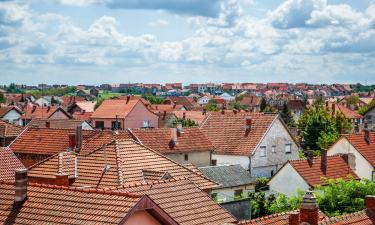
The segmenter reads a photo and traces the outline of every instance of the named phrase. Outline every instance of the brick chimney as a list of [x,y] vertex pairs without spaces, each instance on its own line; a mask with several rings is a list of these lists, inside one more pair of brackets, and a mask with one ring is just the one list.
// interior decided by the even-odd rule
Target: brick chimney
[[300,225],[300,219],[299,215],[300,216],[298,212],[293,212],[289,214],[289,225]]
[[307,162],[308,160],[308,163],[310,166],[311,167],[313,163],[313,157],[314,159],[313,152],[312,150],[307,150],[305,151]]
[[69,134],[69,146],[70,150],[74,150],[74,149],[76,145],[76,134]]
[[246,118],[245,121],[245,133],[247,134],[251,131],[252,125],[252,119],[250,118]]
[[50,128],[50,121],[46,121],[46,125],[45,123],[46,128]]
[[15,172],[15,198],[14,203],[16,206],[20,205],[24,202],[27,197],[27,188],[28,182],[27,169],[16,169]]
[[186,112],[183,112],[183,119],[186,119]]
[[175,147],[176,146],[178,142],[178,138],[176,137],[178,137],[177,133],[177,131],[178,133],[177,128],[172,128],[171,131],[171,143],[172,147]]
[[127,105],[130,100],[130,95],[127,95],[126,102]]
[[326,149],[322,149],[321,154],[321,169],[324,175],[326,175],[327,169],[327,151]]
[[365,205],[367,209],[369,209],[375,213],[375,195],[368,195],[366,196],[365,197]]
[[68,187],[69,185],[69,178],[68,174],[62,173],[58,173],[57,175],[56,173],[55,185]]
[[366,129],[365,127],[364,132],[364,139],[368,145],[369,144],[371,143],[370,134],[370,133],[367,127]]
[[47,106],[47,112],[49,112],[51,108],[51,106]]
[[177,136],[180,137],[183,132],[183,128],[181,123],[178,123],[176,127],[177,132]]
[[75,134],[76,142],[76,149],[77,153],[79,153],[81,149],[82,145],[82,126],[77,126],[76,131],[76,136]]
[[319,216],[318,213],[318,206],[316,202],[316,198],[315,197],[311,191],[307,191],[303,198],[300,208],[300,223],[306,223],[310,225],[317,225]]

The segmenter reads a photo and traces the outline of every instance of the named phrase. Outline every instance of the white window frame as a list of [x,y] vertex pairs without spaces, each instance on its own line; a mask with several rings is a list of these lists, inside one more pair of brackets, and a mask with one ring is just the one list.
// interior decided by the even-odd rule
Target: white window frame
[[291,143],[287,143],[286,145],[285,143],[285,152],[286,154],[290,154],[292,151],[292,144]]
[[260,157],[266,157],[267,153],[266,152],[266,146],[260,146]]
[[272,145],[272,153],[276,153],[276,145]]

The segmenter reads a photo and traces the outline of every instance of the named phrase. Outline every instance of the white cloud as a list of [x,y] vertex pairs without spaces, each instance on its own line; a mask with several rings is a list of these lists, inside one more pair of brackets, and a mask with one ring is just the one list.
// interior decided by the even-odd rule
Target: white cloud
[[165,20],[161,19],[158,19],[158,20],[150,22],[149,25],[153,27],[164,27],[169,25],[169,22]]

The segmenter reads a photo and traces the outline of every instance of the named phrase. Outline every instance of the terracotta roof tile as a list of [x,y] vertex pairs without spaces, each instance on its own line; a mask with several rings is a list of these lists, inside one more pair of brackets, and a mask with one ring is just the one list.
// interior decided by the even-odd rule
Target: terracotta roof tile
[[0,137],[15,137],[21,134],[21,133],[24,129],[24,128],[7,122],[0,120]]
[[93,113],[91,112],[74,112],[72,116],[74,117],[72,118],[79,120],[90,121],[91,119],[91,117]]
[[188,110],[192,110],[201,108],[198,104],[193,102],[192,98],[188,99],[190,98],[183,96],[173,96],[166,98],[169,99],[174,103],[178,105],[182,105],[183,106]]
[[236,219],[223,208],[214,202],[206,193],[201,190],[192,182],[187,179],[173,179],[168,181],[151,182],[149,183],[138,185],[138,184],[119,187],[118,189],[127,192],[139,194],[145,194],[149,196],[167,213],[177,222],[182,225],[214,224],[235,223]]
[[338,104],[337,103],[337,107],[340,112],[346,117],[344,118],[353,119],[362,119],[363,117],[363,116],[352,110],[342,105]]
[[172,112],[174,111],[183,109],[185,107],[182,105],[166,104],[153,104],[151,105],[150,106],[150,110],[155,113],[163,113],[164,111],[168,112]]
[[42,128],[46,128],[47,124],[48,121],[50,125],[50,128],[61,129],[75,129],[83,123],[85,121],[74,119],[34,119],[30,121],[27,126],[37,127]]
[[361,211],[336,217],[328,218],[320,222],[319,221],[319,225],[371,225],[375,224],[375,213],[369,209],[366,209]]
[[177,144],[175,147],[172,143],[172,132],[177,132],[175,128],[157,128],[153,129],[129,129],[132,134],[143,144],[148,147],[159,152],[164,153],[186,152],[197,151],[211,151],[215,149],[211,142],[200,129],[196,128],[183,128],[183,132],[177,138]]
[[[249,113],[235,113],[225,112],[225,114],[217,113],[211,113],[206,120],[201,126],[202,130],[211,141],[216,148],[215,153],[220,154],[249,155],[253,152],[260,141],[274,120],[278,118],[278,114]],[[251,130],[247,136],[246,133],[246,118],[252,118],[252,123]]]
[[133,110],[133,109],[140,100],[138,99],[132,99],[127,102],[127,100],[112,99],[108,99],[108,100],[103,101],[101,105],[94,112],[91,117],[94,118],[116,118],[116,114],[120,118],[125,118],[128,114],[129,112]]
[[323,177],[331,179],[335,179],[339,178],[348,179],[348,176],[351,176],[358,180],[358,176],[353,172],[345,161],[342,156],[338,155],[332,156],[327,156],[327,167],[326,174],[324,174],[321,168],[321,158],[314,158],[312,165],[308,164],[308,160],[290,160],[289,162],[292,166],[310,186],[323,185],[325,180],[320,179]]
[[22,113],[17,107],[11,106],[7,106],[9,107],[0,107],[0,118],[1,118],[6,114],[13,109],[14,109],[20,113],[20,114]]
[[47,185],[29,184],[27,194],[28,196],[26,200],[17,210],[13,210],[14,195],[15,189],[13,184],[0,182],[0,222],[3,224],[118,224],[125,216],[128,212],[140,199],[141,195],[122,193],[108,190],[84,189],[79,190],[71,188],[66,188]]
[[95,101],[78,101],[74,103],[81,109],[86,111],[84,112],[94,112],[94,110],[96,103]]
[[32,105],[34,106],[27,105],[25,109],[25,111],[24,115],[22,115],[21,119],[26,119],[30,120],[32,119],[39,118],[46,119],[51,117],[55,112],[60,111],[64,113],[67,117],[67,118],[71,118],[71,115],[64,110],[64,109],[59,106],[38,106]]
[[205,114],[201,111],[173,111],[172,113],[179,119],[183,119],[183,118],[185,114],[185,118],[188,119],[195,121],[198,125],[202,124],[204,120],[205,120],[209,113]]
[[78,96],[62,96],[60,97],[59,97],[61,101],[62,99],[62,104],[65,108],[66,107],[78,101],[85,101],[85,98]]
[[348,135],[343,136],[352,144],[354,148],[358,150],[361,155],[370,163],[374,166],[375,166],[375,132],[369,132],[370,141],[368,144],[366,141],[364,132],[360,132],[362,133],[357,133],[349,135]]
[[9,180],[14,181],[14,173],[15,169],[20,169],[25,168],[24,166],[9,148],[0,148],[0,180]]

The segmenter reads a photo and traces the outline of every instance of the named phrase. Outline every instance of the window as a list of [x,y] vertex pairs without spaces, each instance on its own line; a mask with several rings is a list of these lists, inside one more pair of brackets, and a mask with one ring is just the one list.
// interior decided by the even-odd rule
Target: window
[[276,153],[276,145],[272,145],[272,153]]
[[112,130],[121,129],[121,122],[117,121],[112,121]]
[[237,197],[241,197],[243,193],[243,190],[241,189],[237,189],[239,190],[234,190],[234,197],[236,198]]
[[266,146],[261,146],[260,149],[260,155],[261,157],[265,157],[266,155]]
[[291,153],[291,146],[293,145],[290,144],[286,144],[285,147],[285,153],[287,153],[287,154]]
[[98,128],[104,128],[104,121],[95,121],[95,127]]
[[187,161],[188,161],[188,154],[184,154],[184,160]]
[[143,123],[143,128],[149,128],[150,126],[150,120],[144,120]]
[[215,159],[211,160],[211,164],[212,166],[216,166],[217,165],[217,161],[218,160]]
[[274,170],[271,170],[271,178],[274,174]]

